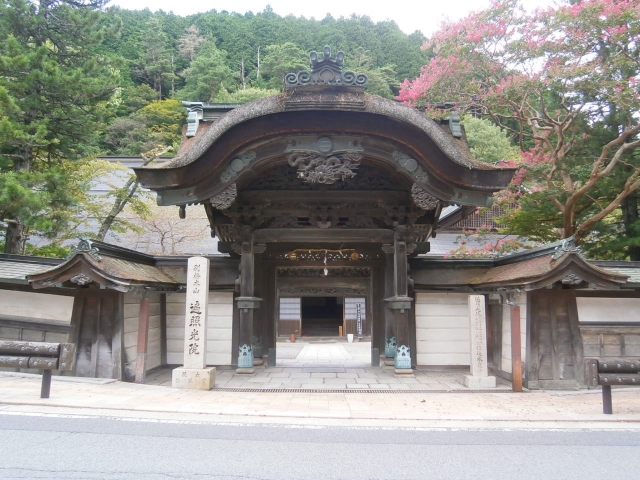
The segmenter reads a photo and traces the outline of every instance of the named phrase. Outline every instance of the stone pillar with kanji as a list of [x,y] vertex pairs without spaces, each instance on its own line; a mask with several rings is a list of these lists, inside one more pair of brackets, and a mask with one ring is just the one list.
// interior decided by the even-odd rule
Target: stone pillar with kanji
[[485,295],[469,295],[468,299],[469,309],[470,335],[470,375],[465,375],[464,380],[464,385],[469,388],[492,388],[496,387],[496,377],[488,375],[487,348],[486,321]]
[[209,285],[209,259],[202,257],[191,257],[188,261],[186,302],[185,323],[184,354],[184,366],[173,370],[172,375],[172,386],[178,388],[208,390],[214,387],[216,372],[215,367],[206,367],[207,333],[208,299]]

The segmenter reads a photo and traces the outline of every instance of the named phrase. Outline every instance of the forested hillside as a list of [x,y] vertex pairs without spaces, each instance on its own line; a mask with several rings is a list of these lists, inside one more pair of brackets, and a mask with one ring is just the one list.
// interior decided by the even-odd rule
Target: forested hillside
[[186,114],[180,100],[240,103],[281,92],[283,75],[309,67],[309,52],[330,45],[334,52],[345,51],[347,68],[370,75],[368,92],[394,98],[403,79],[416,77],[429,57],[419,48],[425,39],[419,32],[407,36],[392,22],[373,23],[367,16],[335,19],[329,16],[321,20],[278,16],[268,8],[264,12],[241,14],[212,11],[187,17],[160,12],[132,11],[106,6],[108,0],[7,0],[0,4],[0,241],[5,251],[56,254],[60,252],[34,250],[35,243],[47,241],[58,244],[83,232],[102,239],[107,231],[135,230],[137,224],[114,218],[126,208],[142,218],[147,214],[133,177],[126,188],[116,188],[99,201],[87,194],[96,179],[117,167],[94,159],[101,155],[142,155],[151,162],[161,152],[169,155],[177,150]]
[[171,144],[177,141],[183,117],[179,100],[240,103],[281,92],[283,74],[308,68],[308,53],[327,44],[336,52],[340,50],[346,53],[346,68],[368,74],[370,79],[368,92],[391,98],[398,94],[400,81],[417,76],[428,56],[419,48],[425,39],[421,32],[405,35],[394,22],[373,22],[365,16],[335,19],[329,15],[321,20],[278,16],[268,6],[263,12],[242,14],[212,11],[186,17],[161,12],[131,11],[113,7],[105,12],[102,21],[105,26],[119,29],[118,34],[107,38],[96,50],[96,54],[104,56],[117,67],[120,85],[115,100],[114,116],[105,132],[100,146],[108,153],[135,155],[161,144]]

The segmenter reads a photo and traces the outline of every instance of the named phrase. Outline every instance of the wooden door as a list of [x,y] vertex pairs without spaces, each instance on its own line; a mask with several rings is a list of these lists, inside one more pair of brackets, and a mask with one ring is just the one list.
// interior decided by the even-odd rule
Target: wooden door
[[545,290],[532,292],[530,296],[530,342],[527,365],[527,388],[577,388],[583,381],[583,348],[581,336],[579,330],[575,291],[569,290]]
[[74,315],[72,319],[72,333],[70,340],[77,345],[75,371],[74,376],[89,377],[123,379],[123,321],[122,294],[108,290],[94,291],[88,290],[77,294],[74,305]]

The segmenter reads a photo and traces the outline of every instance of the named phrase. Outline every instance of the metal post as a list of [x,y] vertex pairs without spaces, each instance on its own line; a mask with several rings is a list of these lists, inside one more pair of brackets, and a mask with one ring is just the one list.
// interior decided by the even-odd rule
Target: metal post
[[611,385],[602,385],[603,411],[604,414],[612,414],[612,406]]
[[51,381],[52,377],[52,371],[50,370],[44,370],[42,375],[41,396],[40,398],[49,398],[50,394]]

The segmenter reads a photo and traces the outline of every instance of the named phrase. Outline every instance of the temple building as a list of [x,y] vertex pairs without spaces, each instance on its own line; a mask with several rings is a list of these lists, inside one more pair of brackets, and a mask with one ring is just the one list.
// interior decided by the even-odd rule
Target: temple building
[[[477,162],[471,155],[459,117],[455,112],[438,122],[410,107],[366,93],[367,76],[343,70],[344,54],[325,51],[311,54],[311,70],[286,75],[284,93],[241,105],[222,105],[187,101],[188,117],[180,150],[172,160],[134,170],[142,186],[156,193],[158,204],[173,209],[187,223],[191,213],[204,208],[219,254],[210,258],[206,365],[231,366],[249,374],[264,363],[262,358],[290,335],[317,336],[351,335],[371,342],[372,365],[389,364],[400,376],[418,368],[458,366],[487,370],[491,374],[511,381],[515,367],[528,388],[576,388],[584,384],[584,358],[640,357],[640,265],[633,262],[589,262],[570,239],[497,259],[452,259],[428,256],[430,241],[443,228],[479,206],[491,206],[493,194],[507,187],[515,170]],[[185,345],[185,312],[186,256],[155,256],[104,243],[83,241],[67,261],[28,259],[4,255],[0,262],[0,338],[30,335],[35,339],[67,338],[79,345],[75,375],[130,379],[139,375],[139,337],[148,338],[142,370],[182,364]],[[458,207],[444,217],[443,208]]]

